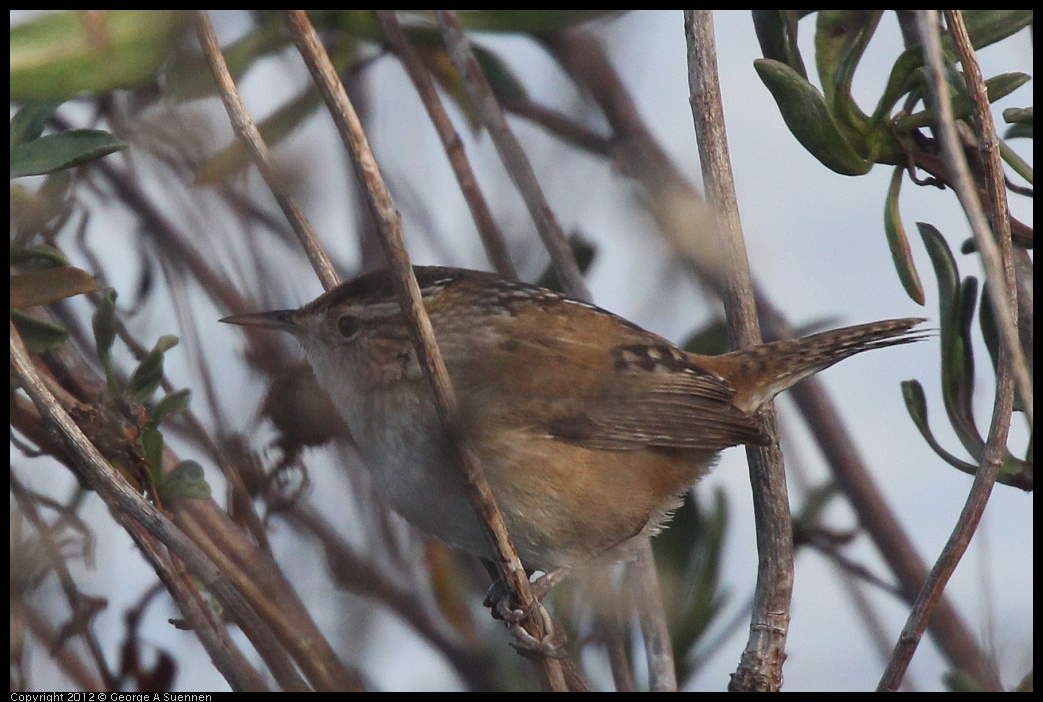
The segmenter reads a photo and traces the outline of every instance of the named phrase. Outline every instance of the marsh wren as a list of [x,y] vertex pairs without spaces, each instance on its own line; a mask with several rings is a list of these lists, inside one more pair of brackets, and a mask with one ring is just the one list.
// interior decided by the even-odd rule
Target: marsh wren
[[[859,325],[714,356],[687,353],[666,340],[600,308],[539,287],[476,271],[420,266],[413,268],[459,403],[461,432],[476,455],[528,571],[576,566],[659,529],[684,492],[711,466],[720,451],[736,444],[769,444],[754,415],[781,391],[855,353],[921,339],[911,328],[924,320],[909,318]],[[488,559],[494,555],[466,494],[460,468],[451,461],[446,437],[386,271],[366,273],[333,289],[298,309],[232,316],[221,321],[283,330],[297,337],[320,382],[344,417],[378,490],[394,510],[424,532]]]

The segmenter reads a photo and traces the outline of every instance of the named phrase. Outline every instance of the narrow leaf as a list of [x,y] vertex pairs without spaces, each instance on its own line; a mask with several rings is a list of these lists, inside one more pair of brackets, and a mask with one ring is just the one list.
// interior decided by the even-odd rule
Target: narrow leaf
[[157,425],[159,424],[166,418],[173,414],[185,411],[188,407],[190,399],[191,393],[190,389],[185,388],[180,390],[174,391],[163,397],[152,409],[150,413],[150,420]]
[[[1000,152],[1003,159],[1009,166],[1029,184],[1033,184],[1033,168],[1016,152],[1015,152],[1005,140],[1000,140]],[[1017,129],[1020,125],[1016,125],[1007,132],[1006,138],[1010,138],[1012,130]],[[1031,125],[1028,128],[1028,137],[1032,138]]]
[[163,448],[164,440],[161,431],[153,425],[149,425],[143,429],[140,438],[140,442],[144,450],[145,456],[149,466],[153,484],[158,484],[162,478],[162,468]]
[[37,139],[42,135],[46,123],[61,104],[61,101],[30,102],[22,106],[11,120],[10,127],[10,143],[11,147]]
[[799,11],[791,10],[752,10],[755,31],[764,57],[785,63],[799,73],[802,77],[807,78],[807,72],[797,43]]
[[944,449],[937,441],[929,428],[926,398],[921,385],[918,381],[910,380],[901,383],[903,395],[907,409],[914,423],[927,443],[938,456],[954,467],[964,472],[972,475],[976,474],[977,466],[957,458]]
[[943,398],[952,426],[969,454],[976,460],[980,460],[985,442],[976,426],[972,405],[975,376],[973,352],[970,336],[971,323],[977,304],[977,278],[969,277],[962,282],[950,315],[941,319],[942,381]]
[[902,166],[895,166],[885,201],[884,223],[887,240],[896,271],[904,288],[911,299],[921,306],[925,304],[925,293],[913,259],[907,235],[902,222],[899,205],[899,194],[905,170]]
[[825,101],[831,113],[850,139],[863,139],[869,129],[869,119],[856,105],[850,92],[855,72],[867,45],[875,32],[883,13],[881,10],[820,10],[816,17],[815,54],[817,68],[824,92]]
[[163,354],[178,343],[178,337],[171,335],[165,335],[158,340],[152,350],[148,352],[132,376],[127,389],[132,398],[140,402],[144,402],[152,395],[162,382],[163,376]]
[[46,245],[42,245],[31,247],[20,247],[12,248],[10,252],[10,259],[11,263],[18,264],[30,262],[36,262],[55,267],[70,265],[68,259],[56,248]]
[[47,136],[10,148],[10,178],[44,174],[76,166],[126,148],[126,143],[101,130],[71,130]]
[[13,322],[30,354],[38,355],[59,348],[68,339],[68,332],[62,327],[52,322],[35,317],[13,309],[10,314]]
[[[963,10],[962,15],[972,46],[977,50],[999,41],[1031,25],[1033,21],[1033,10]],[[951,46],[951,39],[947,33],[944,38],[948,42],[946,46]]]
[[110,287],[103,292],[92,321],[94,335],[98,355],[106,372],[110,392],[115,393],[115,377],[112,370],[110,353],[117,331],[117,324],[115,314],[115,301],[118,293]]
[[[304,92],[280,107],[257,125],[259,131],[265,142],[271,147],[277,145],[296,130],[298,126],[313,115],[322,103],[321,95],[315,88],[308,88]],[[228,146],[204,162],[196,172],[195,185],[212,185],[224,182],[248,167],[252,162],[250,152],[244,143],[237,139]]]

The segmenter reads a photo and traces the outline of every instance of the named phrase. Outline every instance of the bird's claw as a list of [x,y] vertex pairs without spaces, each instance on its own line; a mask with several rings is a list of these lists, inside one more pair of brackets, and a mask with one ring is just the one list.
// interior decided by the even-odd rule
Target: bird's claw
[[[526,608],[518,607],[504,582],[498,577],[490,587],[483,601],[483,605],[490,608],[492,616],[505,622],[511,634],[511,644],[519,653],[528,657],[546,657],[562,659],[567,657],[564,647],[567,642],[566,635],[555,626],[552,618],[540,601],[560,579],[557,571],[537,578],[531,585],[533,597],[533,602]],[[544,635],[538,638],[532,635],[521,624],[533,613],[538,615],[543,625]]]

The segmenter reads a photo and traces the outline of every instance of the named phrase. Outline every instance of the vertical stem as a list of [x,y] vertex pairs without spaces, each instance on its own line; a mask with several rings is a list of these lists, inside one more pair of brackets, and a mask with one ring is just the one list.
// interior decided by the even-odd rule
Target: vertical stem
[[[690,97],[707,199],[715,215],[720,244],[725,253],[722,270],[715,272],[723,279],[724,301],[730,331],[740,348],[762,342],[757,321],[754,291],[739,218],[726,136],[718,73],[711,11],[685,10],[685,32],[688,45]],[[793,582],[793,550],[791,521],[782,455],[776,440],[770,447],[747,447],[755,512],[757,542],[760,559],[749,638],[738,669],[729,686],[732,690],[779,690],[781,686]],[[777,437],[774,409],[770,406],[762,410],[762,425],[768,436]]]

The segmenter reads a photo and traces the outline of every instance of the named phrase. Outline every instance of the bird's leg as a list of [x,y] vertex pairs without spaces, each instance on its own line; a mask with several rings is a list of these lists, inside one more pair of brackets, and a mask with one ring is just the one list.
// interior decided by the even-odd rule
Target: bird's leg
[[[552,587],[562,580],[568,571],[563,567],[544,574],[531,583],[534,599],[534,603],[524,610],[515,606],[508,587],[500,576],[495,564],[485,558],[481,561],[494,579],[483,601],[484,606],[489,607],[493,617],[504,621],[507,625],[512,637],[511,645],[524,655],[534,655],[558,658],[566,658],[567,654],[563,649],[567,638],[554,624],[553,619],[542,604],[542,600]],[[538,639],[530,634],[519,624],[534,611],[541,619],[545,633],[543,637]]]

